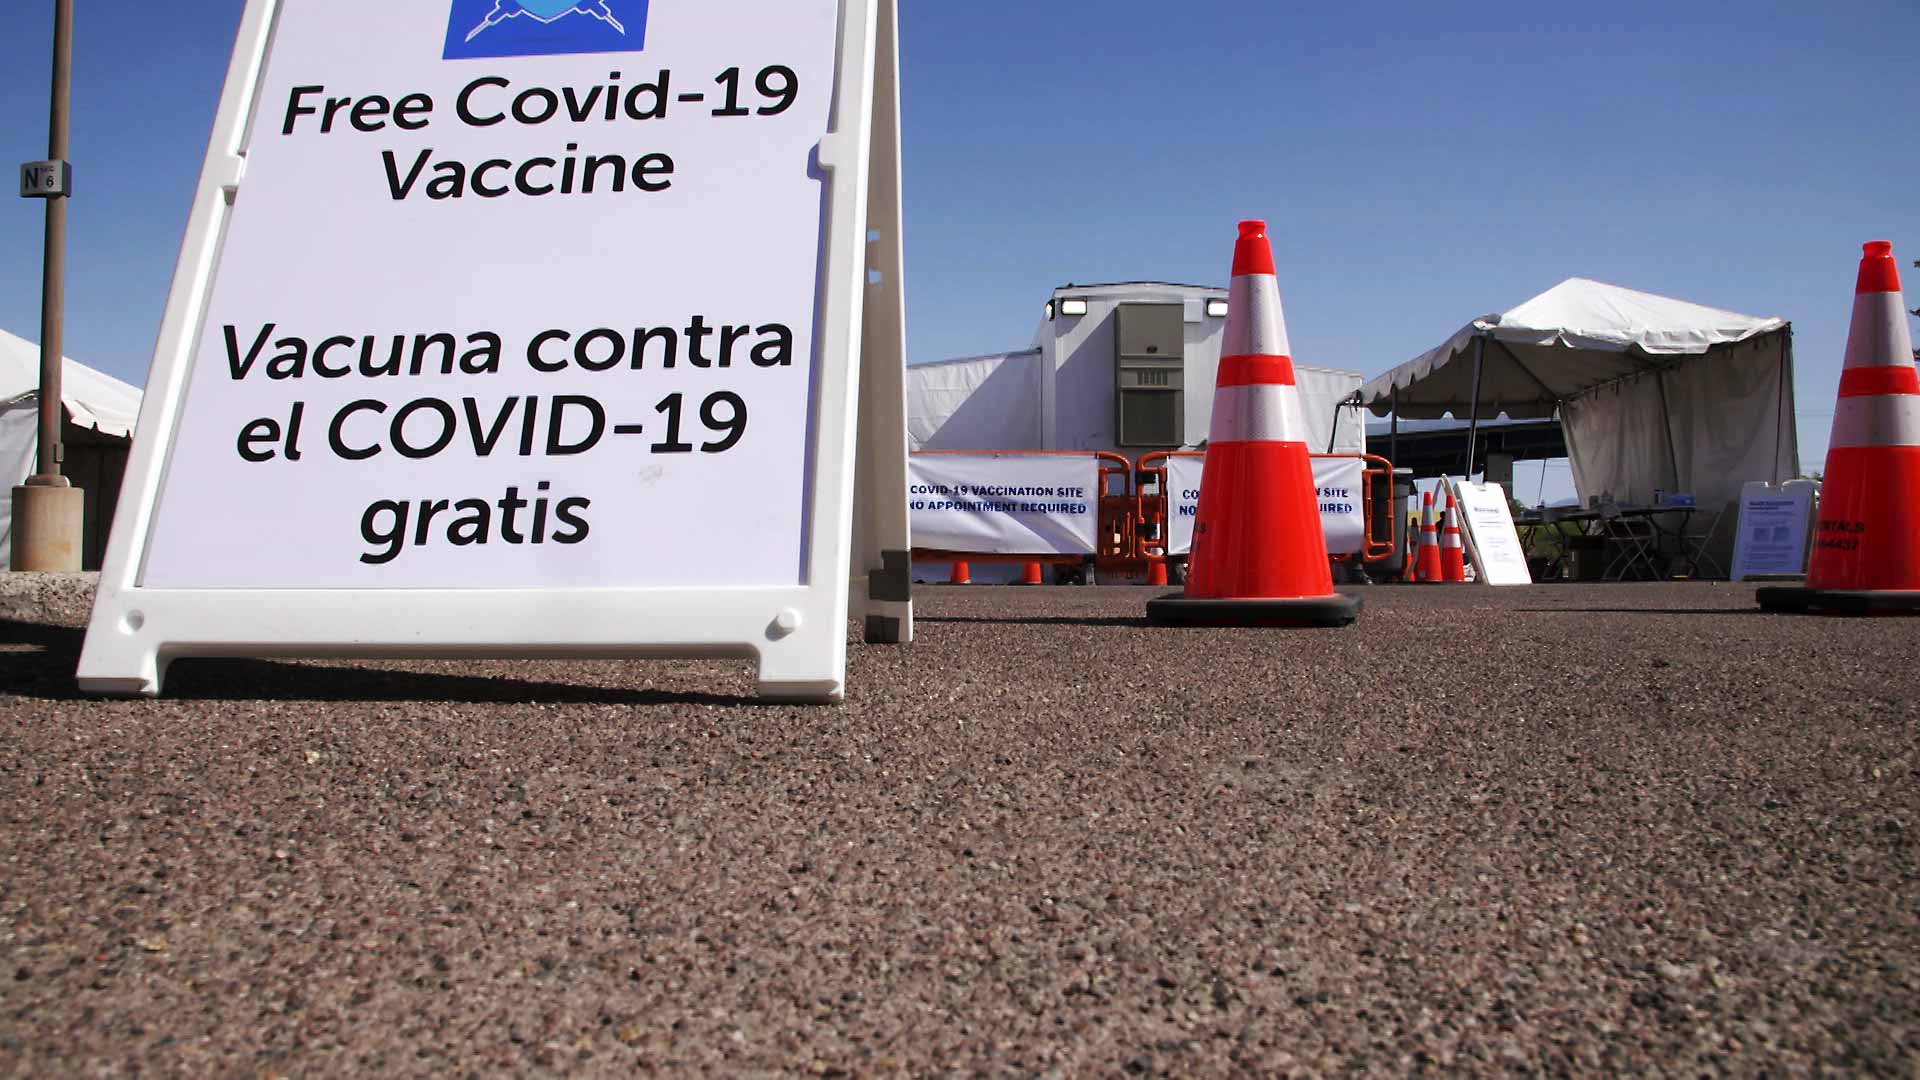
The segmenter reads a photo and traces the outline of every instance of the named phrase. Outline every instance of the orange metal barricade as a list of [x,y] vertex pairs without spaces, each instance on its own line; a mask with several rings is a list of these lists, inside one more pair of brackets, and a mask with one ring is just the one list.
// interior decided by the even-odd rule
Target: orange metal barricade
[[[1038,451],[982,450],[974,451],[914,451],[913,456],[1050,456],[1091,457],[1098,462],[1096,481],[1096,553],[1093,558],[1096,570],[1111,569],[1139,561],[1137,546],[1137,494],[1133,488],[1134,465],[1121,454],[1104,451]],[[1085,555],[1049,553],[978,553],[914,547],[910,555],[915,561],[999,563],[1039,563],[1078,566],[1088,562]]]
[[[1160,451],[1144,455],[1139,459],[1135,481],[1140,556],[1151,561],[1167,562],[1169,557],[1167,553],[1169,504],[1166,460],[1175,457],[1204,458],[1204,451]],[[1363,540],[1359,561],[1369,563],[1384,561],[1393,554],[1390,526],[1385,539],[1376,539],[1373,485],[1377,482],[1391,485],[1393,467],[1387,459],[1371,454],[1316,454],[1310,456],[1317,459],[1356,458],[1368,465],[1362,472]],[[1149,484],[1155,489],[1150,495],[1146,490]]]
[[[1167,553],[1169,507],[1166,460],[1176,456],[1204,458],[1203,451],[1160,451],[1149,453],[1132,462],[1120,454],[1106,451],[920,451],[915,454],[1093,457],[1098,462],[1095,570],[1141,576],[1155,564],[1164,566],[1171,561]],[[1392,465],[1387,459],[1371,454],[1312,454],[1313,458],[1353,458],[1363,461],[1361,500],[1364,508],[1362,550],[1355,556],[1335,556],[1369,564],[1387,560],[1393,554],[1390,523],[1385,524],[1387,540],[1378,537],[1374,495],[1375,483],[1392,485]],[[1087,563],[1087,556],[1050,553],[985,553],[952,551],[915,547],[911,555],[917,561],[1003,563],[1042,563],[1077,566]]]
[[1363,545],[1360,554],[1362,562],[1372,563],[1386,561],[1394,555],[1393,535],[1390,517],[1384,524],[1387,531],[1384,538],[1377,538],[1375,534],[1376,516],[1375,483],[1385,484],[1389,495],[1387,501],[1389,515],[1392,511],[1391,500],[1393,465],[1389,460],[1380,456],[1362,453],[1345,455],[1312,455],[1318,457],[1348,457],[1357,458],[1367,465],[1362,471]]

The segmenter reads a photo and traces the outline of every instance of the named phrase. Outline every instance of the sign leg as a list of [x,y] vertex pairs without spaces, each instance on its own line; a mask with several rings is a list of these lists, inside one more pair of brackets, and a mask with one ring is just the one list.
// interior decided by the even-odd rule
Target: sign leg
[[906,434],[904,308],[896,3],[886,0],[879,6],[867,235],[869,275],[864,307],[857,430],[853,554],[850,607],[863,624],[864,641],[877,644],[904,644],[913,640]]

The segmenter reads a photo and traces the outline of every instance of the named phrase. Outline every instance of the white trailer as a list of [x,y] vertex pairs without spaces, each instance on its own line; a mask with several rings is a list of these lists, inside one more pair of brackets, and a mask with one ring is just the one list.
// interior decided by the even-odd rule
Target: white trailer
[[[909,438],[914,450],[1101,450],[1135,457],[1156,450],[1192,448],[1206,440],[1228,299],[1225,288],[1140,282],[1058,288],[1047,301],[1031,348],[908,367]],[[1361,453],[1365,450],[1364,424],[1354,396],[1364,381],[1359,373],[1313,366],[1296,356],[1294,370],[1314,452]]]

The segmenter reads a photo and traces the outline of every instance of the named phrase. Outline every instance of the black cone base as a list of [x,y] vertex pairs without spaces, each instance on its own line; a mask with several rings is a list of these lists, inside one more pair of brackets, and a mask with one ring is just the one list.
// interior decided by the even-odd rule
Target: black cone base
[[1226,627],[1342,627],[1354,622],[1362,606],[1361,598],[1336,594],[1322,597],[1286,599],[1191,599],[1180,592],[1147,601],[1148,622],[1160,625]]
[[1756,594],[1760,607],[1765,611],[1783,613],[1858,615],[1920,614],[1920,590],[1905,591],[1827,590],[1800,587],[1763,587]]

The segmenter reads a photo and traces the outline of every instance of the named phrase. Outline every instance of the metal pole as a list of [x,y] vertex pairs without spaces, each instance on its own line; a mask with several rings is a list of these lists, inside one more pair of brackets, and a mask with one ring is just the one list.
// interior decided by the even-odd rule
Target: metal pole
[[1406,544],[1405,536],[1406,502],[1401,494],[1398,480],[1401,467],[1398,451],[1398,384],[1390,386],[1390,421],[1388,457],[1392,467],[1387,480],[1390,529],[1390,539],[1394,546],[1394,552],[1387,562],[1388,571],[1398,576],[1404,576]]
[[1794,342],[1792,325],[1790,321],[1783,330],[1783,345],[1780,375],[1780,386],[1776,402],[1776,425],[1774,435],[1773,482],[1783,482],[1790,477],[1782,476],[1781,469],[1782,440],[1781,431],[1791,419],[1793,426],[1794,476],[1798,477],[1802,471],[1798,454],[1797,415],[1789,417],[1786,404],[1793,394],[1793,372]]
[[1350,409],[1355,411],[1362,428],[1361,436],[1362,452],[1366,452],[1366,443],[1364,426],[1366,414],[1365,407],[1359,391],[1355,391],[1336,405],[1327,450],[1328,455],[1335,452],[1339,422],[1344,411]]
[[1393,386],[1390,391],[1390,405],[1391,413],[1389,439],[1389,451],[1388,458],[1397,468],[1400,462],[1397,450],[1398,426],[1397,386]]
[[45,167],[57,170],[61,184],[46,192],[39,386],[38,439],[36,471],[11,490],[12,525],[7,567],[10,571],[63,572],[80,571],[84,564],[85,494],[63,475],[64,451],[61,438],[63,395],[62,387],[64,263],[68,182],[64,164],[68,151],[72,22],[72,0],[54,0],[55,17],[49,127],[49,156],[54,160]]
[[1662,409],[1664,426],[1673,482],[1673,490],[1679,490],[1682,485],[1679,469],[1677,449],[1677,442],[1675,438],[1669,400],[1664,378],[1664,371],[1657,370],[1652,373],[1656,381],[1656,386]]
[[1463,478],[1471,482],[1477,446],[1478,417],[1486,337],[1484,333],[1476,337],[1476,352],[1474,366],[1471,409],[1466,468]]
[[[67,204],[65,196],[46,199],[42,306],[40,339],[39,440],[36,476],[28,481],[44,486],[67,486],[62,471],[64,456],[61,442],[64,268]],[[72,0],[55,0],[55,14],[48,157],[58,162],[68,158],[72,13]]]

